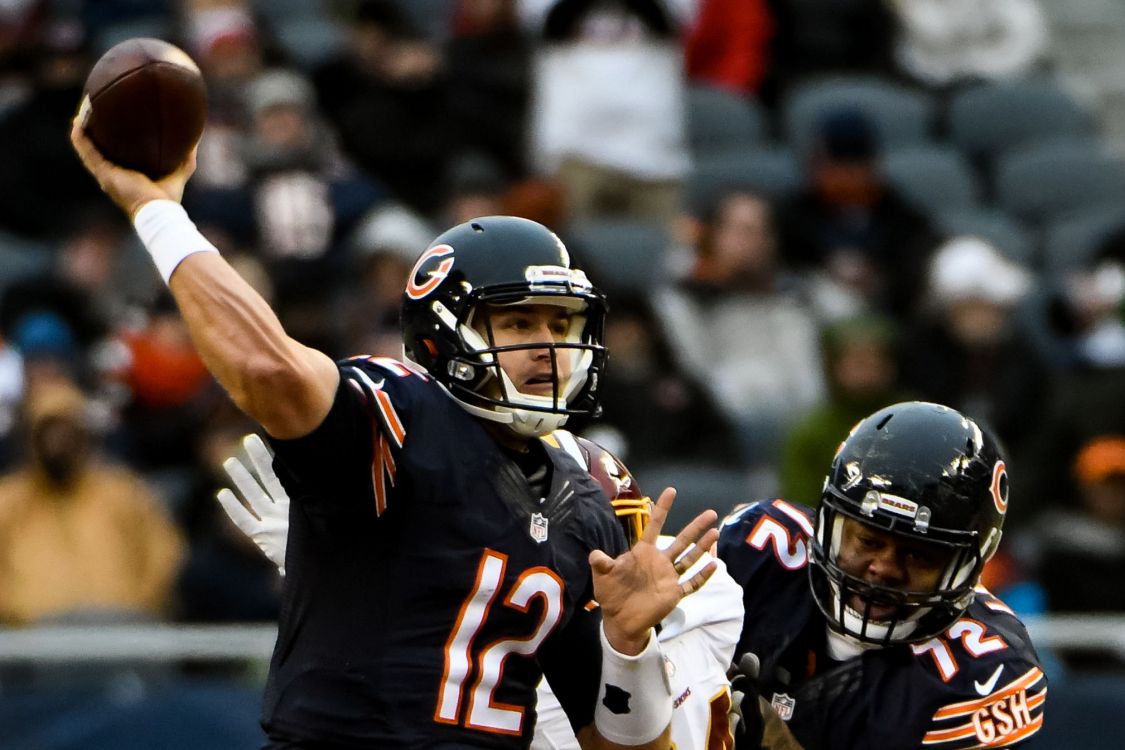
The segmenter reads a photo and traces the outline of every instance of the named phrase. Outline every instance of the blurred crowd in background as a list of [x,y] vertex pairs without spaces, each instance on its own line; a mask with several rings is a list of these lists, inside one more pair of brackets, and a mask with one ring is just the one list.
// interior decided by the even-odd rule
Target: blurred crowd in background
[[611,299],[603,417],[584,430],[623,458],[650,494],[666,483],[681,487],[683,502],[727,511],[738,501],[775,496],[815,506],[834,449],[855,421],[885,403],[912,398],[946,402],[990,426],[1007,446],[1014,493],[1005,539],[987,582],[1021,612],[1125,611],[1125,230],[1125,169],[1098,99],[1063,73],[1058,35],[1081,27],[1088,0],[174,0],[0,0],[0,624],[107,618],[232,622],[271,620],[278,607],[276,570],[223,517],[213,493],[226,481],[220,465],[254,426],[235,410],[198,359],[174,306],[127,223],[97,190],[70,150],[66,134],[92,61],[123,38],[154,35],[179,44],[199,63],[208,84],[209,118],[185,204],[203,232],[268,300],[293,336],[336,357],[362,353],[401,357],[397,316],[403,281],[415,257],[439,231],[476,215],[518,214],[550,225]]

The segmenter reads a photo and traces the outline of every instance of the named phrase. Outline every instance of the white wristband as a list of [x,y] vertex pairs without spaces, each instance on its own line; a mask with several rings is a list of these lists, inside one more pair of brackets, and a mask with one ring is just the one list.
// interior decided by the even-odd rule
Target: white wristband
[[145,204],[136,214],[133,221],[136,232],[154,261],[157,269],[166,284],[177,266],[188,256],[200,252],[218,252],[216,248],[200,233],[181,205],[173,200],[154,200]]
[[623,655],[613,650],[601,628],[602,656],[602,683],[594,716],[596,730],[606,739],[621,745],[640,745],[656,739],[670,723],[673,711],[673,701],[663,658],[655,632],[651,632],[645,650],[634,656]]

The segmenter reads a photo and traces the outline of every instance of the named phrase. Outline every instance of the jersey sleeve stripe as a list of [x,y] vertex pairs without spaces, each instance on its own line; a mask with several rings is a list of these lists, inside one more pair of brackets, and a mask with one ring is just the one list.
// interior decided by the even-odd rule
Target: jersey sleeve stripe
[[983,605],[989,609],[1011,615],[1016,616],[1014,612],[1000,599],[983,585],[979,585],[975,587],[975,591],[983,596],[980,600]]
[[1038,692],[1021,698],[1019,692],[1005,698],[1000,698],[975,710],[964,723],[942,729],[933,729],[924,736],[922,744],[928,747],[942,746],[943,750],[969,750],[973,748],[985,748],[1004,747],[1034,734],[1042,726],[1047,687]]
[[[989,742],[977,742],[961,749],[962,750],[983,750],[989,748],[1006,748],[1012,744],[1028,738],[1043,728],[1043,715],[1039,714],[1029,724],[1009,734],[1004,734]],[[928,733],[921,744],[932,747],[941,742],[951,742],[968,739],[979,739],[976,735],[976,729],[970,724],[956,737],[951,737],[941,740],[930,740]]]
[[938,710],[934,715],[934,720],[947,719],[970,714],[983,707],[1000,699],[1005,698],[1030,687],[1043,679],[1043,671],[1038,667],[1034,667],[1028,672],[983,698],[948,705]]
[[396,447],[401,448],[405,438],[405,428],[403,423],[392,403],[390,397],[381,387],[382,379],[377,384],[363,371],[354,367],[348,367],[348,374],[353,376],[360,382],[357,386],[354,380],[348,380],[364,395],[366,403],[375,405],[381,425],[395,443]]
[[375,441],[375,448],[372,463],[372,474],[373,486],[376,504],[376,513],[379,517],[387,510],[387,494],[386,481],[394,487],[397,471],[397,467],[389,446],[384,436],[378,435]]
[[403,363],[390,357],[370,356],[365,360],[387,370],[400,377],[405,377],[415,373]]
[[375,393],[379,408],[384,418],[385,422],[391,430],[391,436],[394,440],[397,447],[401,449],[405,436],[405,429],[388,395],[383,390],[376,390]]
[[958,740],[975,735],[975,730],[971,723],[967,723],[956,727],[940,730],[932,730],[926,733],[923,744],[933,744]]
[[[1006,735],[1000,735],[987,742],[977,742],[959,747],[958,750],[973,750],[1005,747],[1022,740],[1034,734],[1041,729],[1043,722],[1043,716],[1041,713],[1025,726]],[[949,734],[939,737],[931,737],[932,732],[927,734],[923,741],[923,746],[933,747],[940,744],[959,742],[971,739],[980,740],[974,724],[970,723],[958,729],[956,734]],[[953,750],[952,746],[944,750]]]
[[1043,715],[1038,715],[1031,723],[1019,730],[1009,735],[999,738],[994,742],[978,745],[977,748],[997,748],[1009,746],[1014,743],[1024,740],[1037,732],[1041,729],[1043,722]]
[[795,508],[785,501],[779,499],[773,501],[772,505],[795,521],[806,535],[810,537],[814,536],[814,529],[809,519],[800,511]]

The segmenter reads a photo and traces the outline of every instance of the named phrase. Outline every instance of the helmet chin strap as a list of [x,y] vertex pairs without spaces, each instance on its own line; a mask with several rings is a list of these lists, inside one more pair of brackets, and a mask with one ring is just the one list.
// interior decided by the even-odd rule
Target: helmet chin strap
[[462,408],[473,416],[507,426],[514,433],[522,437],[533,438],[545,436],[565,424],[568,415],[504,407],[496,407],[488,408],[473,404],[460,398],[451,392],[443,385],[439,383],[443,390]]
[[[554,408],[556,401],[553,397],[526,394],[517,390],[507,374],[502,368],[496,367],[500,374],[505,392],[511,394],[508,398],[513,405],[495,406],[489,411],[497,417],[492,419],[505,424],[514,432],[522,437],[535,438],[541,437],[560,428],[567,422],[568,414],[520,408],[520,403],[547,409]],[[558,400],[565,406],[573,390],[576,378],[570,376],[566,387]]]
[[[869,619],[864,627],[863,616],[845,602],[841,608],[841,594],[839,586],[834,580],[829,580],[832,591],[832,604],[834,612],[843,611],[842,621],[836,624],[843,632],[841,636],[856,643],[863,643],[859,638],[860,634],[874,640],[883,640],[891,629],[891,624]],[[917,621],[932,609],[927,607],[916,610],[907,617],[893,623],[893,635],[897,638],[909,636],[917,627]]]
[[[544,436],[562,427],[568,419],[568,414],[548,410],[556,408],[556,403],[561,403],[565,407],[571,397],[585,384],[593,355],[589,350],[562,350],[569,356],[577,360],[557,398],[523,393],[519,391],[492,354],[482,354],[486,366],[494,378],[498,372],[502,385],[502,390],[510,404],[487,407],[469,403],[453,395],[456,401],[470,413],[477,417],[505,425],[513,432],[521,437],[536,438]],[[488,346],[480,335],[468,325],[462,325],[460,329],[462,336],[476,349],[484,349]],[[524,409],[524,405],[538,409]]]
[[868,650],[879,647],[875,644],[862,642],[852,636],[841,633],[826,625],[827,631],[826,647],[830,658],[836,661],[844,661],[859,655]]
[[[875,640],[883,640],[891,630],[892,624],[868,619],[865,628],[863,615],[857,612],[845,602],[841,602],[842,593],[836,580],[830,577],[829,582],[832,593],[832,612],[842,612],[842,619],[836,626],[843,630],[842,637],[859,644],[869,645],[858,639],[861,634]],[[917,620],[932,610],[927,607],[916,610],[907,617],[893,623],[893,635],[897,637],[907,637],[917,629]],[[833,520],[830,544],[830,560],[837,561],[842,540],[844,519],[838,512]]]

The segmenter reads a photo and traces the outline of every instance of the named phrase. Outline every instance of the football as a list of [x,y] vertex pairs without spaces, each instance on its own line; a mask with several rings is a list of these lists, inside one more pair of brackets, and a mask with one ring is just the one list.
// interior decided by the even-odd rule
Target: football
[[206,88],[199,67],[184,51],[165,41],[153,38],[134,38],[119,43],[104,53],[90,70],[77,116],[87,135],[103,155],[115,164],[142,172],[154,180],[166,176],[184,161],[202,134],[207,111]]

